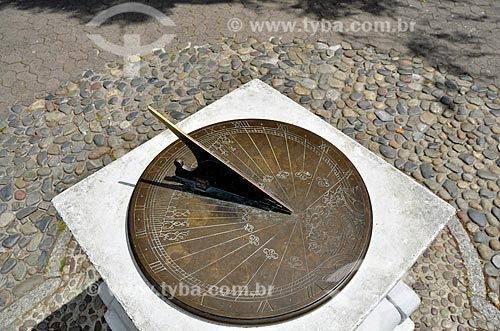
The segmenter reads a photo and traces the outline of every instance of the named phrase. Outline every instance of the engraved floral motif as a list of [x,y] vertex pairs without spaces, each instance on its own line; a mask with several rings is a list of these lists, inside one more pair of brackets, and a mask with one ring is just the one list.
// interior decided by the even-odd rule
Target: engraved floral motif
[[303,262],[301,258],[297,256],[292,256],[287,259],[287,264],[292,268],[296,269],[302,266],[303,264]]
[[323,187],[329,187],[330,185],[329,180],[328,182],[328,178],[322,177],[318,177],[317,180],[318,186]]
[[220,140],[223,143],[221,144],[228,145],[232,145],[233,143],[233,141],[226,136],[222,136],[221,135]]
[[253,232],[254,230],[254,226],[251,224],[247,223],[246,225],[245,223],[244,230],[248,232]]
[[162,230],[171,229],[178,227],[189,227],[189,223],[188,220],[180,221],[170,220],[166,220],[162,222]]
[[308,242],[308,249],[313,252],[317,254],[321,251],[321,245],[316,241],[312,240]]
[[314,253],[322,256],[327,255],[332,255],[336,254],[339,249],[341,249],[341,244],[343,236],[342,231],[338,230],[332,235],[328,230],[326,222],[320,222],[315,224],[313,223],[308,223],[306,226],[307,232],[308,250]]
[[267,183],[271,182],[274,178],[273,176],[268,175],[264,175],[262,179],[263,181],[263,182]]
[[241,220],[239,220],[243,223],[246,223],[250,221],[252,209],[250,207],[246,206],[242,206],[238,207],[238,210],[241,211]]
[[183,239],[191,232],[189,231],[172,231],[164,232],[162,229],[160,232],[160,237],[162,237],[167,240],[172,241],[178,241]]
[[218,137],[216,141],[210,146],[210,149],[218,152],[222,155],[224,156],[228,155],[228,152],[234,152],[237,150],[236,149],[233,145],[233,141],[226,136],[223,135]]
[[356,219],[363,220],[360,216],[363,212],[363,206],[358,202],[357,198],[359,195],[360,187],[357,185],[347,185],[343,186],[340,186],[335,189],[330,191],[324,196],[322,200],[324,204],[330,208],[337,208],[344,207]]
[[286,171],[280,170],[276,175],[277,178],[282,179],[287,179],[289,177],[290,173]]
[[264,248],[263,250],[264,256],[265,254],[266,259],[278,259],[279,255],[278,254],[274,249]]
[[187,209],[183,209],[179,210],[174,206],[170,206],[165,212],[163,220],[171,219],[176,218],[185,218],[189,216],[190,212],[191,211]]
[[250,235],[249,238],[249,243],[253,245],[258,246],[259,244],[259,240],[260,240],[258,236],[254,235]]
[[335,205],[338,201],[335,199],[343,199],[330,191],[323,198],[320,202],[308,211],[305,222],[307,245],[308,250],[316,254],[323,255],[332,254],[339,249],[342,238],[342,230],[338,229],[332,229],[330,225],[330,221],[333,217],[332,213],[336,210]]
[[189,192],[182,191],[178,190],[175,190],[172,194],[171,200],[179,200],[192,199],[193,197],[193,195]]
[[310,179],[312,176],[310,172],[302,170],[301,170],[297,172],[296,171],[295,176],[304,181]]
[[189,227],[189,222],[187,219],[181,220],[176,220],[179,218],[185,218],[189,216],[190,212],[189,210],[185,209],[178,210],[175,206],[170,206],[166,211],[163,218],[162,224],[160,231],[160,236],[168,240],[175,241],[183,238],[189,234],[189,231],[169,231],[176,228]]

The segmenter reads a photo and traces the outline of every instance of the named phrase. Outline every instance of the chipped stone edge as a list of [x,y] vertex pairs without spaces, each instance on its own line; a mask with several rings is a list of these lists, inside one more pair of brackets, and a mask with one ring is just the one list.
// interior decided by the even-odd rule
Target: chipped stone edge
[[73,236],[67,227],[59,234],[59,235],[53,248],[50,257],[48,265],[46,271],[46,276],[49,278],[60,277],[59,267],[60,269],[60,262],[63,257],[66,253],[69,242]]
[[473,306],[476,309],[488,320],[499,326],[500,324],[500,311],[486,299],[486,287],[484,278],[477,251],[473,246],[467,233],[457,217],[453,217],[453,219],[449,222],[448,227],[450,231],[455,238],[458,244],[466,269],[467,275],[469,282],[469,289],[471,292],[470,299]]
[[67,246],[72,237],[72,235],[68,228],[67,228],[58,235],[56,241],[49,258],[49,262],[46,271],[45,276],[47,279],[30,292],[14,302],[4,310],[0,312],[0,330],[14,330],[13,322],[15,319],[20,317],[41,302],[56,290],[59,286],[61,282],[59,273],[60,261],[66,252]]

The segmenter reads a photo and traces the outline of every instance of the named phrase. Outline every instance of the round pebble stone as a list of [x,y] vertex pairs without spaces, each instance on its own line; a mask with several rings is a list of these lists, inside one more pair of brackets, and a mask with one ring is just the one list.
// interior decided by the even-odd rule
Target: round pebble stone
[[480,256],[483,260],[489,261],[491,258],[493,254],[493,252],[489,247],[484,244],[480,244],[478,247],[478,251]]
[[482,213],[474,209],[469,209],[468,211],[468,215],[471,220],[479,226],[481,227],[485,227],[487,224],[486,216]]
[[499,237],[500,235],[500,230],[495,226],[489,226],[484,229],[487,235],[491,237]]
[[497,240],[499,239],[494,239],[490,240],[490,245],[491,249],[493,249],[495,251],[500,251],[500,241]]
[[491,263],[498,269],[500,269],[500,254],[495,254],[491,259]]
[[27,195],[25,191],[21,190],[16,190],[14,193],[14,198],[17,200],[21,200],[25,199],[26,195]]
[[8,227],[15,218],[15,216],[13,213],[9,212],[2,212],[4,213],[0,214],[0,226],[1,228],[5,228]]

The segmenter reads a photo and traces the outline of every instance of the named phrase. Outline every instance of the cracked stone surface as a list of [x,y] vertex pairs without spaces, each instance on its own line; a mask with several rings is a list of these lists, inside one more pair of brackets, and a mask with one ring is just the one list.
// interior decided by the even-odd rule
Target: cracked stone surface
[[[498,54],[500,44],[497,36],[500,14],[500,4],[494,0],[456,1],[427,0],[335,1],[314,2],[303,0],[269,1],[247,0],[225,0],[200,3],[195,1],[163,1],[151,0],[146,3],[162,12],[174,21],[175,26],[167,27],[142,14],[123,14],[110,19],[98,28],[85,26],[98,12],[127,1],[87,1],[83,2],[33,1],[8,1],[0,2],[0,118],[8,115],[8,107],[15,103],[30,104],[33,97],[57,89],[61,80],[78,79],[82,71],[88,69],[103,71],[109,61],[121,61],[120,57],[99,48],[88,38],[87,34],[100,34],[108,41],[122,46],[124,34],[139,34],[142,44],[149,44],[166,33],[175,35],[174,41],[163,47],[173,50],[188,44],[218,43],[222,37],[234,37],[241,42],[251,35],[262,39],[274,36],[280,36],[290,41],[295,37],[305,38],[312,34],[312,30],[304,27],[303,18],[318,21],[323,20],[335,26],[336,22],[341,22],[346,29],[330,31],[320,28],[313,38],[336,44],[343,40],[360,45],[367,44],[374,45],[384,51],[393,50],[419,56],[431,64],[447,70],[455,75],[467,73],[487,84],[492,83],[500,84],[500,58]],[[350,29],[352,22],[374,24],[382,21],[391,22],[391,27],[397,27],[398,22],[415,23],[413,32],[388,33]],[[281,21],[295,22],[297,28],[292,32],[283,28],[273,30],[266,27],[252,31],[250,21],[263,21],[277,18]],[[241,31],[235,32],[230,31],[227,23],[230,18],[238,18],[243,24]]]
[[[499,271],[496,255],[500,250],[496,243],[500,234],[499,208],[500,144],[500,101],[497,87],[478,82],[468,75],[455,75],[444,69],[427,65],[422,57],[408,57],[394,51],[383,52],[372,47],[357,48],[346,42],[339,45],[300,39],[288,42],[275,38],[268,42],[250,38],[240,42],[228,38],[217,45],[187,48],[181,51],[158,51],[142,58],[140,76],[124,79],[122,64],[111,61],[106,64],[107,70],[100,72],[87,70],[77,79],[61,81],[51,93],[40,94],[35,101],[17,103],[10,107],[0,138],[0,230],[1,314],[37,286],[42,286],[54,278],[61,282],[55,292],[40,299],[32,310],[19,312],[11,324],[22,330],[34,327],[46,329],[61,316],[46,317],[87,287],[99,277],[74,241],[66,242],[66,253],[52,260],[59,238],[69,235],[50,204],[50,198],[165,129],[145,109],[151,104],[178,121],[254,78],[259,78],[355,139],[456,207],[460,221],[471,238],[480,258],[487,285],[487,300],[498,307]],[[408,283],[424,298],[421,307],[412,317],[420,330],[498,330],[499,326],[491,322],[471,305],[469,288],[461,255],[452,236],[445,230],[409,273]],[[81,309],[90,311],[82,325],[94,327],[105,311],[98,301],[83,295],[77,300],[93,302]],[[66,306],[70,310],[75,310],[78,304]]]

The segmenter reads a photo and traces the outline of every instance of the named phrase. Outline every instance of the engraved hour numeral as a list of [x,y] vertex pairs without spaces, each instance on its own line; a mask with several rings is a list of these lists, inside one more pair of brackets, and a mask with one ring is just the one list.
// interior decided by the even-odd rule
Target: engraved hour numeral
[[277,127],[277,129],[284,132],[288,132],[289,130],[288,126],[285,124],[278,124]]
[[327,153],[329,151],[329,147],[323,140],[319,147],[323,152]]
[[144,229],[144,231],[136,232],[136,238],[139,238],[144,237],[148,234],[147,233]]
[[166,270],[162,263],[159,261],[157,261],[150,264],[149,265],[152,271],[155,273],[162,272],[160,271]]
[[307,292],[308,298],[312,298],[318,294],[323,289],[316,283],[314,283],[307,286]]
[[248,127],[250,126],[248,122],[246,121],[237,121],[233,123],[234,125],[234,127],[239,128]]
[[261,302],[258,307],[257,312],[262,312],[273,311],[273,308],[268,300],[264,300],[266,301],[261,301]]

